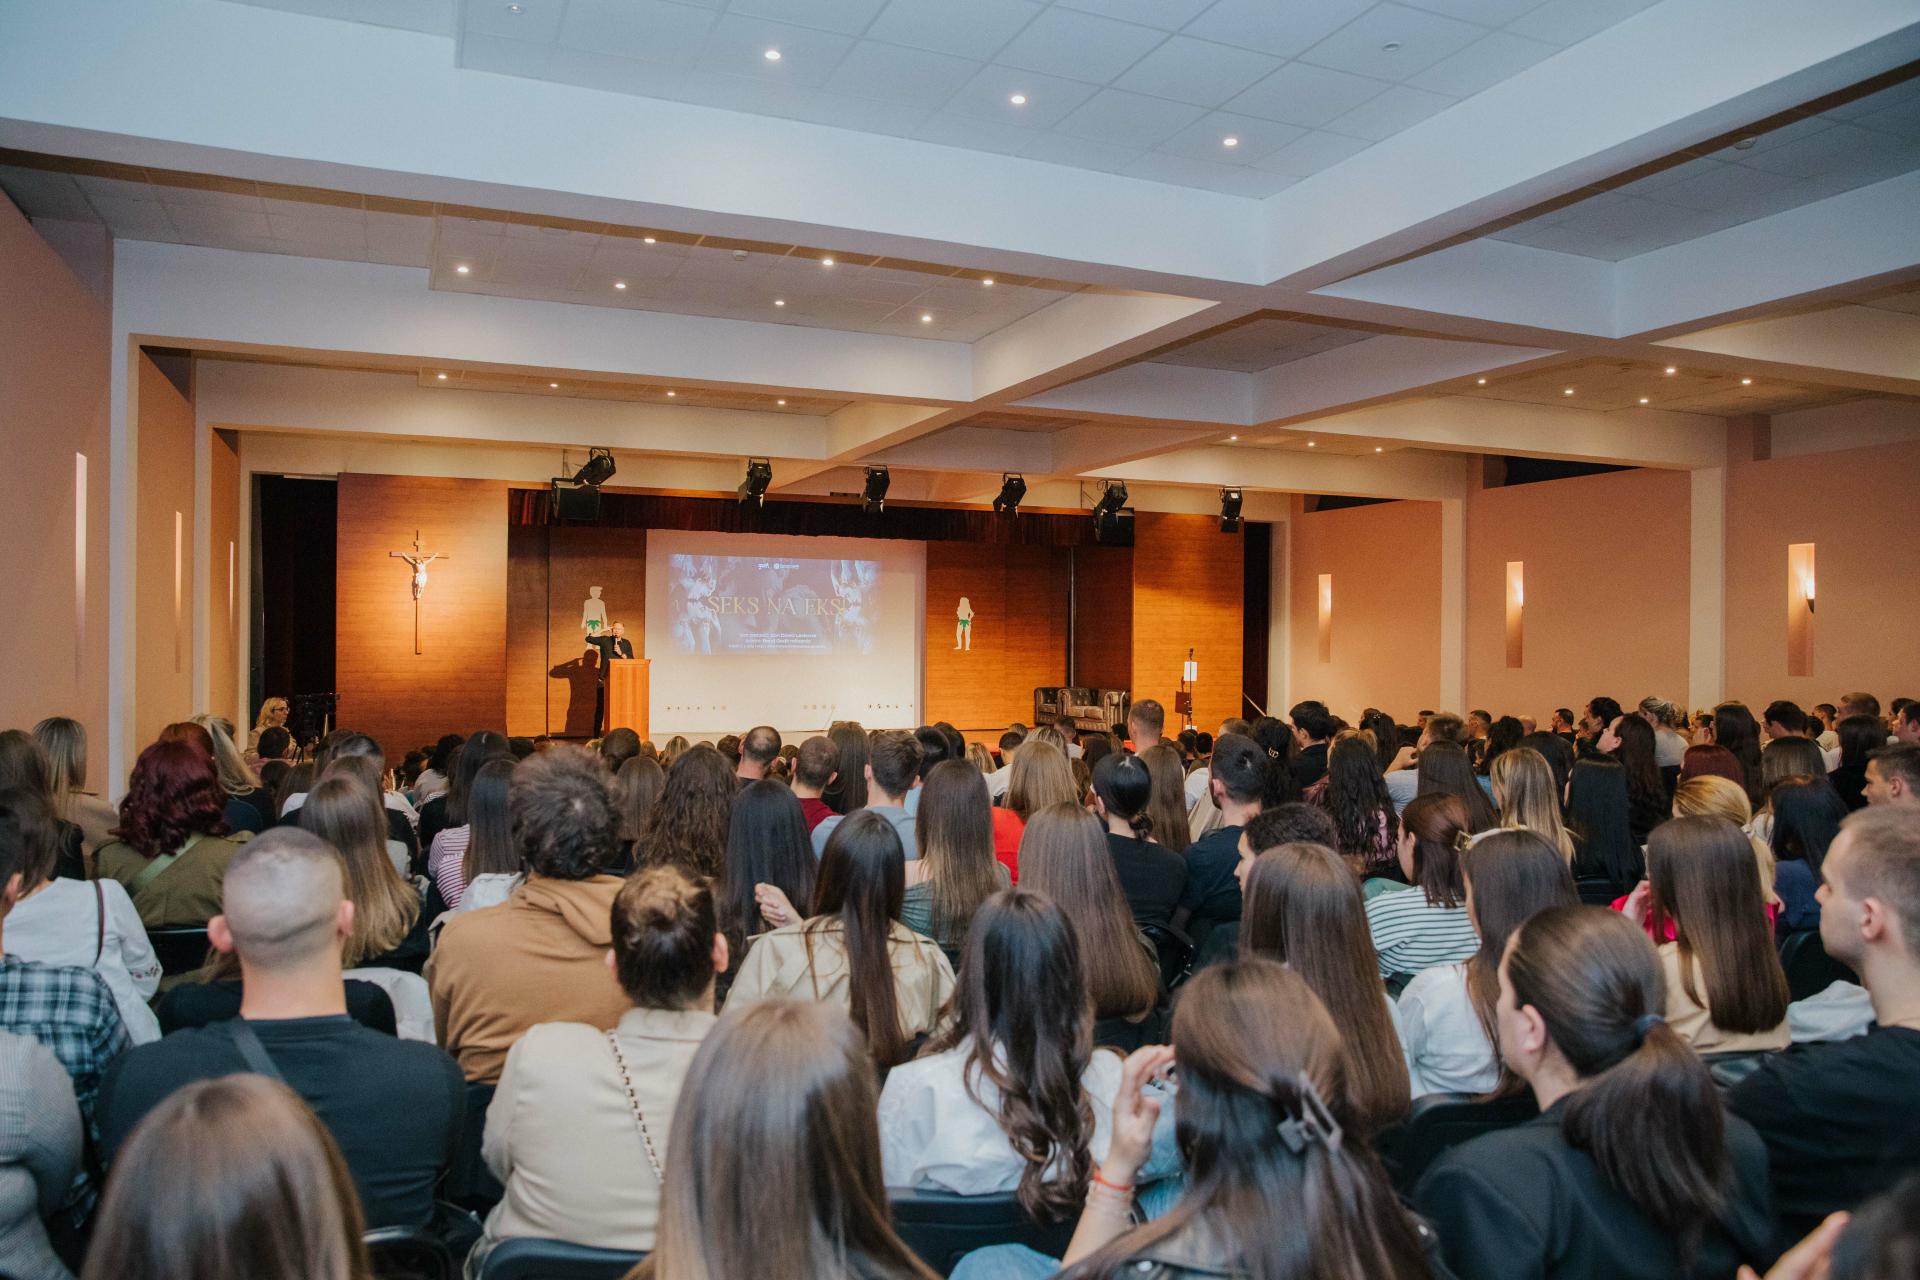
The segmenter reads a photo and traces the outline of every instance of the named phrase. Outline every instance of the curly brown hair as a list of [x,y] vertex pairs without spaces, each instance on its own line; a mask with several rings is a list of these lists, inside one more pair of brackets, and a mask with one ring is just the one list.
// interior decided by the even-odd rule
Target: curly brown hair
[[674,759],[667,772],[665,787],[649,814],[635,852],[637,862],[652,866],[673,864],[696,876],[717,877],[721,872],[728,839],[732,805],[737,791],[733,767],[717,749],[702,745],[691,748]]

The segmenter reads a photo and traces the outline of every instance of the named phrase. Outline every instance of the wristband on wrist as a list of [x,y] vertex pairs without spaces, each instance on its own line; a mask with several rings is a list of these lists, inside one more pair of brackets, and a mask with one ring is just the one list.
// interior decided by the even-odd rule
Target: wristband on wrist
[[1091,1183],[1125,1195],[1131,1195],[1135,1188],[1135,1184],[1131,1183],[1120,1184],[1112,1182],[1104,1178],[1097,1168],[1091,1174]]

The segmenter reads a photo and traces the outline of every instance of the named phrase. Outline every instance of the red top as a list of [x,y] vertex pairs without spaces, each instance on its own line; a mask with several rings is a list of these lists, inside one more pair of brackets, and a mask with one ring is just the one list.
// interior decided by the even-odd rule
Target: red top
[[[1643,926],[1656,943],[1674,941],[1676,933],[1671,917],[1666,921],[1665,938],[1655,936],[1654,923],[1650,912]],[[1778,903],[1770,902],[1763,905],[1770,928],[1774,924],[1781,908]],[[1612,910],[1624,912],[1627,895],[1622,895],[1609,904]]]
[[1018,852],[1024,829],[1024,822],[1013,810],[995,805],[992,810],[993,818],[993,834],[996,859],[1008,869],[1013,882],[1017,884],[1019,875]]
[[835,812],[825,801],[815,797],[802,797],[800,803],[809,834],[826,818]]

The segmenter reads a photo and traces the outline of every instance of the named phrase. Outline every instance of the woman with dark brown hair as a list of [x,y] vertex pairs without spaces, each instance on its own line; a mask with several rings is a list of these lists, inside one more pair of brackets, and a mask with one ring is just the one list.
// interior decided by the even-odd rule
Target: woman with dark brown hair
[[871,749],[866,731],[856,722],[840,722],[831,726],[826,735],[835,746],[838,757],[834,775],[821,793],[821,797],[836,813],[847,815],[866,806],[868,795],[866,769],[871,757]]
[[1404,1117],[1410,1099],[1408,1074],[1397,1026],[1397,1013],[1382,982],[1357,883],[1340,858],[1325,846],[1292,842],[1259,854],[1247,871],[1240,941],[1241,956],[1261,956],[1281,962],[1300,975],[1339,1025],[1349,1048],[1346,1064],[1349,1098],[1354,1112],[1371,1132]]
[[1038,739],[1037,735],[1025,742],[1015,754],[1006,799],[1007,806],[1025,822],[1030,822],[1040,810],[1057,803],[1079,804],[1079,793],[1064,750]]
[[1443,740],[1434,740],[1420,750],[1417,765],[1417,797],[1438,793],[1455,796],[1466,809],[1470,833],[1475,834],[1498,827],[1498,814],[1471,763],[1466,749],[1458,744]]
[[358,1195],[334,1140],[305,1103],[284,1084],[252,1073],[194,1082],[167,1098],[136,1127],[118,1153],[88,1251],[82,1280],[366,1280],[371,1274],[362,1239],[364,1225]]
[[[951,1021],[918,1058],[891,1071],[879,1101],[883,1168],[888,1186],[935,1188],[966,1195],[1016,1190],[1023,1208],[1040,1222],[1070,1218],[1084,1201],[1090,1171],[1107,1155],[1112,1107],[1123,1067],[1118,1053],[1092,1047],[1091,1020],[1077,937],[1066,911],[1043,895],[1020,888],[995,894],[975,914],[960,968]],[[1155,1155],[1142,1177],[1149,1180],[1178,1171],[1170,1115],[1156,1131]]]
[[656,1248],[628,1280],[731,1280],[752,1276],[845,1280],[934,1280],[934,1275],[894,1233],[881,1174],[873,1065],[858,1030],[841,1011],[806,1002],[780,1001],[726,1014],[695,1055],[673,1116]]
[[763,933],[747,956],[727,998],[727,1010],[774,998],[812,999],[845,1007],[866,1037],[876,1064],[889,1068],[908,1057],[909,1041],[932,1030],[940,1009],[952,993],[954,980],[950,963],[937,946],[899,922],[904,888],[904,854],[897,831],[884,814],[860,809],[833,827],[818,867],[810,918]]
[[1141,753],[1138,758],[1147,765],[1152,781],[1151,795],[1146,812],[1152,821],[1152,838],[1174,854],[1183,854],[1191,841],[1184,771],[1176,748],[1161,743]]
[[[1141,927],[1169,928],[1185,887],[1187,875],[1185,859],[1158,841],[1157,820],[1153,811],[1155,783],[1150,767],[1138,756],[1116,751],[1102,758],[1092,771],[1093,811],[1105,823],[1109,853],[1134,920]],[[1185,823],[1176,817],[1172,824],[1184,837]]]
[[676,865],[692,874],[712,877],[721,874],[729,834],[731,810],[738,788],[733,767],[716,748],[696,746],[677,757],[667,769],[664,789],[650,813],[634,851],[636,865]]
[[[1430,1274],[1420,1229],[1397,1202],[1369,1142],[1365,1122],[1352,1101],[1353,1048],[1302,976],[1270,960],[1248,958],[1203,970],[1185,987],[1173,1018],[1172,1045],[1144,1048],[1128,1058],[1113,1110],[1114,1140],[1092,1183],[1060,1280],[1114,1280],[1139,1274],[1178,1280],[1231,1276],[1278,1280],[1425,1280]],[[1130,1228],[1134,1187],[1151,1153],[1154,1128],[1167,1107],[1173,1107],[1186,1178],[1182,1196],[1168,1213]],[[1163,1080],[1177,1064],[1178,1094],[1172,1098]]]
[[1616,911],[1576,905],[1543,911],[1519,926],[1502,963],[1497,1017],[1502,1058],[1529,1086],[1542,1111],[1537,1119],[1457,1145],[1427,1172],[1414,1191],[1414,1205],[1433,1223],[1449,1266],[1456,1274],[1488,1279],[1550,1275],[1568,1280],[1662,1280],[1729,1276],[1739,1263],[1771,1259],[1767,1154],[1764,1145],[1746,1122],[1727,1115],[1706,1067],[1663,1017],[1666,999],[1660,962],[1646,933]]
[[[475,776],[486,763],[497,758],[513,758],[511,747],[506,738],[491,730],[477,730],[452,752],[447,789],[432,796],[421,804],[418,814],[418,837],[421,847],[431,850],[443,831],[456,830],[468,824],[467,795]],[[323,770],[329,761],[322,759],[315,763]]]
[[792,902],[811,903],[818,871],[800,803],[786,784],[762,778],[741,790],[732,808],[724,870],[714,886],[719,930],[727,939],[732,964],[718,978],[717,995],[724,1001],[740,965],[759,936],[782,922],[769,919],[762,911],[759,898],[771,892],[781,895],[778,901],[790,911]]
[[1072,803],[1059,803],[1036,812],[1025,828],[1020,852],[1021,886],[1049,895],[1065,912],[1076,930],[1096,1022],[1115,1023],[1095,1036],[1099,1040],[1123,1030],[1118,1023],[1139,1024],[1160,1002],[1160,977],[1154,950],[1136,926],[1108,852],[1103,824],[1089,812]]
[[649,817],[665,787],[665,769],[657,757],[643,751],[622,763],[612,779],[612,792],[621,816],[622,857],[618,862],[629,871],[636,861],[636,850]]
[[[55,840],[53,859],[47,872],[48,878],[87,880],[84,852],[85,836],[81,826],[67,817],[66,811],[72,804],[73,790],[58,780],[64,771],[56,769],[52,757],[37,737],[17,728],[0,732],[0,790],[23,790],[43,800],[54,814]],[[84,769],[84,743],[82,739],[81,765]]]
[[96,851],[96,870],[99,877],[117,880],[126,888],[146,927],[200,926],[220,911],[221,878],[240,845],[224,838],[229,830],[224,818],[225,796],[218,783],[209,754],[188,742],[172,741],[149,745],[136,761],[121,808],[115,841]]
[[1329,751],[1327,769],[1323,781],[1308,789],[1307,799],[1324,807],[1334,819],[1338,842],[1336,851],[1351,860],[1360,876],[1383,876],[1396,880],[1402,875],[1394,856],[1400,834],[1398,819],[1372,744],[1358,731],[1338,734]]
[[1673,936],[1658,947],[1668,995],[1664,1014],[1676,1033],[1698,1052],[1750,1052],[1785,1048],[1791,1039],[1786,1019],[1790,993],[1771,930],[1748,836],[1730,822],[1716,817],[1685,817],[1672,819],[1653,830],[1647,848],[1648,878],[1627,897],[1623,912],[1658,938]]
[[1468,914],[1478,936],[1478,950],[1463,963],[1432,967],[1417,975],[1400,994],[1398,1007],[1414,1097],[1445,1092],[1477,1094],[1513,1092],[1519,1081],[1504,1071],[1497,1050],[1498,968],[1510,936],[1524,921],[1545,908],[1576,905],[1579,898],[1569,868],[1556,849],[1534,831],[1511,829],[1490,834],[1473,844],[1461,861]]
[[[1434,966],[1463,960],[1474,953],[1478,943],[1468,916],[1460,860],[1471,841],[1465,807],[1453,795],[1431,794],[1414,798],[1406,807],[1396,848],[1404,885],[1381,884],[1381,891],[1366,895],[1366,918],[1382,977],[1417,974]],[[1367,887],[1382,883],[1370,880]]]
[[950,953],[958,951],[970,927],[973,913],[989,896],[1012,883],[1008,871],[995,859],[991,801],[983,775],[965,760],[954,759],[938,762],[927,774],[920,788],[915,824],[918,857],[907,864],[901,920],[912,930],[930,938]]
[[419,895],[409,882],[402,879],[386,849],[384,811],[378,795],[360,779],[338,772],[317,784],[299,811],[298,825],[327,842],[341,858],[345,896],[354,906],[353,928],[343,948],[342,965],[349,969],[364,965],[420,972],[430,948]]
[[1764,798],[1761,779],[1762,767],[1759,725],[1748,706],[1736,701],[1720,703],[1714,708],[1708,741],[1729,751],[1738,762],[1742,775],[1740,779],[1748,792],[1750,802],[1757,808]]
[[1639,714],[1622,714],[1600,736],[1599,748],[1620,762],[1625,771],[1629,808],[1629,831],[1634,844],[1644,844],[1650,831],[1667,818],[1671,796],[1661,777],[1653,728]]

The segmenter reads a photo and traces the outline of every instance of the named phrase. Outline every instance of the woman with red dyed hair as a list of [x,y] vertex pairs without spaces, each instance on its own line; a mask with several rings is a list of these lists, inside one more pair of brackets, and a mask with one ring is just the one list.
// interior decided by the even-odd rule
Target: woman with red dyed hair
[[1690,746],[1684,754],[1679,778],[1683,782],[1699,776],[1717,776],[1731,781],[1745,789],[1747,785],[1746,771],[1737,756],[1726,747],[1710,743]]
[[96,853],[97,876],[118,881],[127,889],[146,927],[199,926],[221,911],[221,888],[225,870],[240,845],[226,838],[229,828],[223,817],[227,795],[221,787],[210,754],[190,740],[157,741],[142,752],[132,772],[113,840]]

